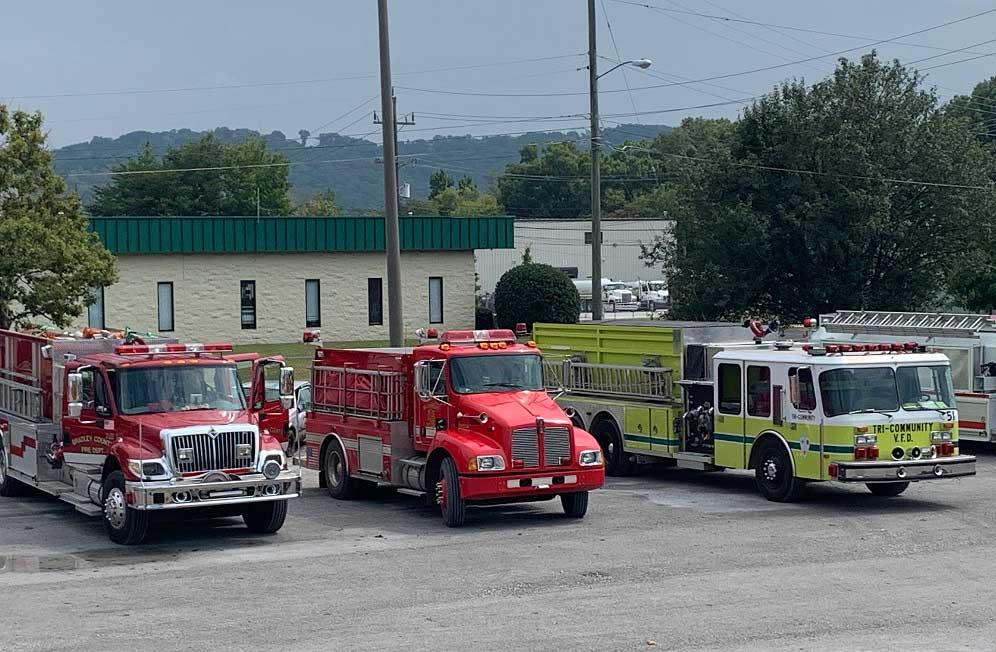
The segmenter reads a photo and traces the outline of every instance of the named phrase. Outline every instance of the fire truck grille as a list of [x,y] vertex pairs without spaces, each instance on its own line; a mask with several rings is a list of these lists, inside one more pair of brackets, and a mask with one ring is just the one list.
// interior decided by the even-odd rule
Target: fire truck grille
[[171,461],[175,470],[184,473],[252,467],[256,456],[256,438],[254,431],[217,432],[213,438],[209,432],[173,436],[170,440]]
[[[562,458],[570,458],[571,453],[570,432],[569,427],[558,426],[544,428],[544,446],[543,465],[548,466],[560,466]],[[521,460],[525,468],[540,467],[540,461],[537,432],[536,428],[521,428],[512,431],[512,460]]]
[[539,466],[539,458],[537,434],[536,428],[523,428],[513,430],[512,435],[512,456],[513,460],[521,460],[526,468]]
[[570,432],[568,427],[547,427],[544,431],[544,462],[546,466],[555,466],[561,464],[561,459],[569,459],[571,455],[571,449]]

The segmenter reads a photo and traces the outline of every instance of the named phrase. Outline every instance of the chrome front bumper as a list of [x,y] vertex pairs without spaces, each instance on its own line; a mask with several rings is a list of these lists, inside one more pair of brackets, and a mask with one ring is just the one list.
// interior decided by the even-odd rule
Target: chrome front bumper
[[245,504],[285,500],[298,497],[301,490],[301,476],[296,470],[286,470],[272,480],[268,480],[261,474],[253,474],[237,480],[210,482],[186,481],[126,482],[126,490],[130,506],[139,510],[162,510]]
[[976,475],[976,457],[968,455],[958,455],[949,457],[916,460],[853,462],[837,462],[837,481],[848,483],[906,482],[947,479],[959,477]]

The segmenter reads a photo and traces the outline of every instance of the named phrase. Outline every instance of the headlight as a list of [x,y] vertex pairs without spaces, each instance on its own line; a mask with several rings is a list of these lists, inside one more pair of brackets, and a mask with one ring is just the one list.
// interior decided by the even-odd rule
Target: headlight
[[602,462],[602,455],[600,450],[585,450],[580,453],[579,458],[579,464],[582,466],[587,466],[600,465]]
[[162,462],[158,461],[128,460],[128,468],[131,473],[137,477],[144,478],[160,478],[168,475],[168,472]]
[[499,455],[492,455],[488,456],[477,456],[475,460],[476,470],[481,471],[501,471],[505,469],[505,462],[503,456]]
[[271,480],[276,478],[280,473],[283,467],[281,456],[269,456],[265,461],[262,468],[262,472],[265,478]]
[[931,434],[931,438],[933,443],[948,441],[952,441],[952,433],[949,431],[933,431]]
[[862,435],[855,435],[855,446],[874,446],[877,442],[877,435],[870,435],[864,434]]

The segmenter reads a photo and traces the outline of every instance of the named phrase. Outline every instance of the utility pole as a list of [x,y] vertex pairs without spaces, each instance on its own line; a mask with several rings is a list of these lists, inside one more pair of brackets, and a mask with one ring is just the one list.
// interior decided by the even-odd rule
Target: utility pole
[[397,161],[395,117],[390,57],[388,11],[387,0],[378,0],[380,66],[382,121],[382,137],[384,156],[385,237],[387,268],[389,337],[391,347],[399,347],[404,345],[401,279],[401,266],[398,209]]
[[[400,205],[400,170],[401,166],[398,139],[398,126],[411,126],[415,125],[415,113],[405,114],[399,119],[397,112],[397,99],[392,87],[392,104],[394,111],[393,133],[395,153],[395,168],[396,182],[399,186],[397,190],[399,194],[399,207]],[[373,124],[384,124],[385,120],[381,119],[375,111]]]
[[600,143],[598,97],[596,14],[595,0],[588,0],[588,17],[590,104],[591,123],[590,140],[591,170],[592,256],[591,274],[592,288],[592,320],[601,320],[603,316],[601,273],[601,222],[600,161]]

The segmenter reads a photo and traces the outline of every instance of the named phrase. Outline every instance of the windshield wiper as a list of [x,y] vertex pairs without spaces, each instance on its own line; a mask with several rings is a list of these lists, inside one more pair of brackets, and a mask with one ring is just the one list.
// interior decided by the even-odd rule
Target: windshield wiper
[[851,411],[847,413],[848,415],[861,414],[868,414],[872,413],[881,414],[886,416],[890,419],[892,419],[893,415],[887,412],[878,409],[870,408],[865,408]]
[[503,387],[519,389],[523,389],[523,387],[519,384],[504,382],[498,382],[494,383],[485,383],[481,386],[488,387]]

